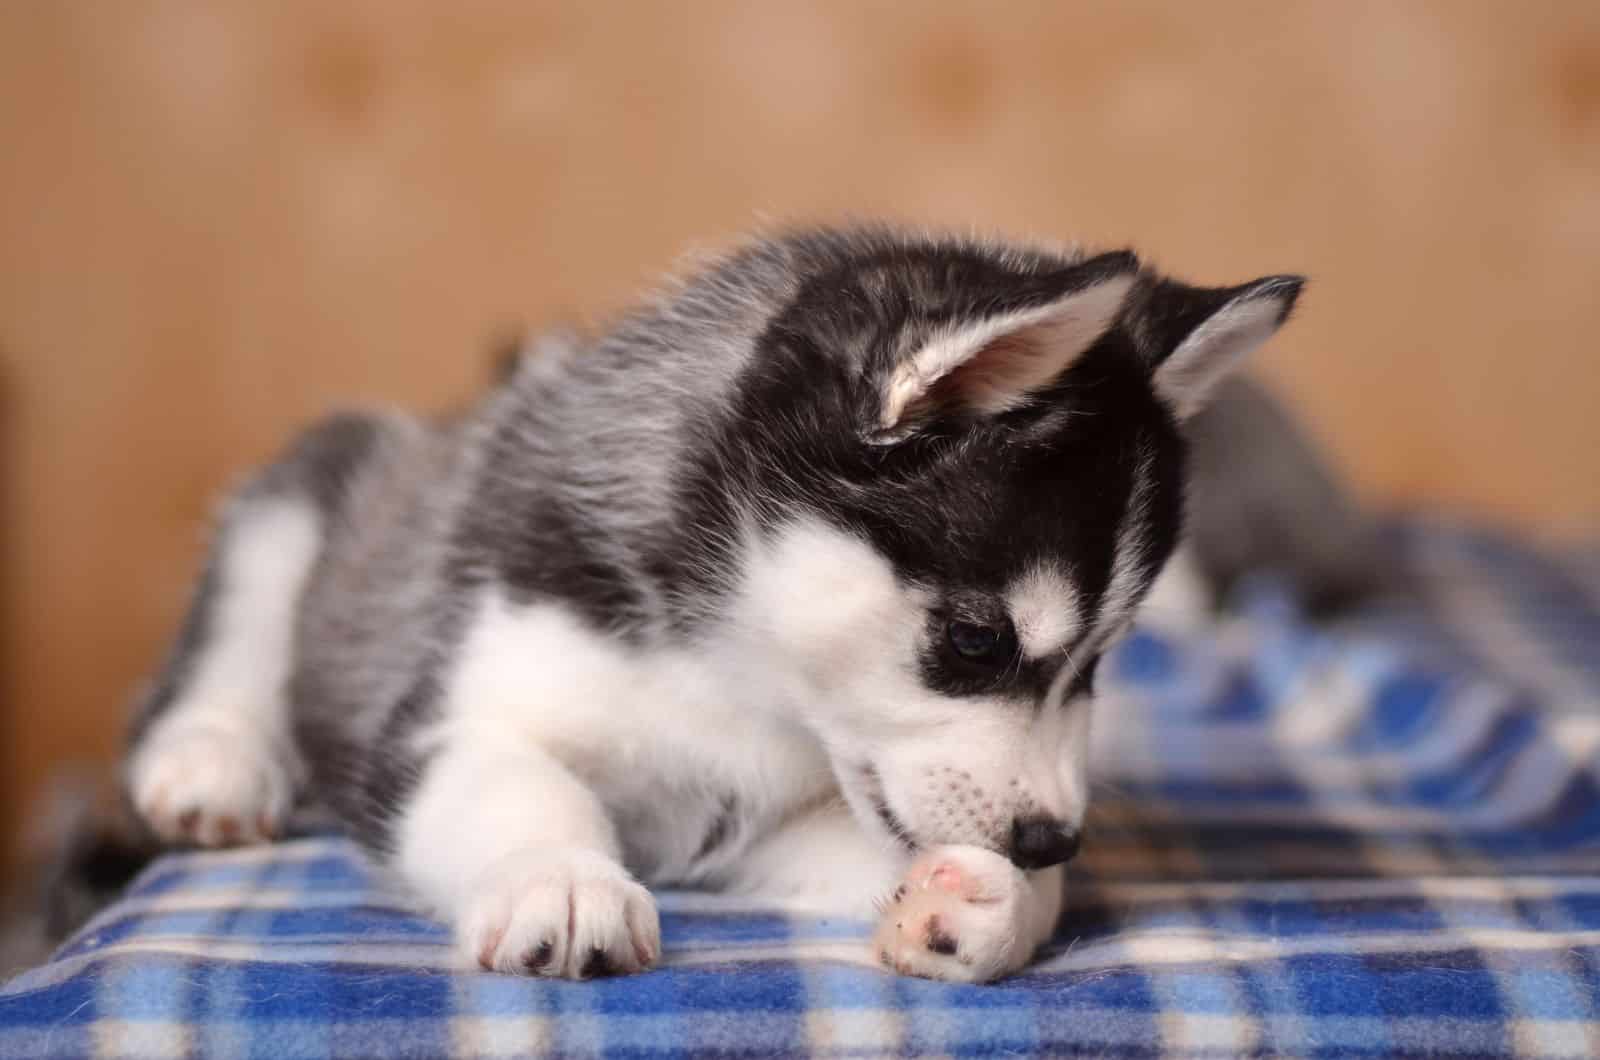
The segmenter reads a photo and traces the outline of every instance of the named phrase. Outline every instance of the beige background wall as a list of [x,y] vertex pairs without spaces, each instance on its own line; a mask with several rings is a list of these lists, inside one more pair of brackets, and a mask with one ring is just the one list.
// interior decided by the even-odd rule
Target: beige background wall
[[482,375],[485,343],[514,321],[591,320],[620,304],[688,247],[721,241],[759,219],[872,214],[1140,246],[1174,271],[1211,283],[1294,269],[1315,278],[1297,323],[1262,361],[1371,500],[1441,505],[1545,534],[1578,534],[1600,528],[1600,344],[1600,4],[1584,2],[1034,4],[766,4],[158,3],[7,0],[0,8],[0,786],[13,805],[59,760],[111,755],[123,698],[177,617],[209,497],[240,467],[263,456],[290,426],[345,398],[439,404],[464,396]]

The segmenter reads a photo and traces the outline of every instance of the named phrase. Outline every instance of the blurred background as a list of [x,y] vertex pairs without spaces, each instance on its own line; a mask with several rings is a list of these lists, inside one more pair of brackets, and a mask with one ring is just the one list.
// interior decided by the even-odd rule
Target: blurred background
[[1435,510],[1553,541],[1600,531],[1600,3],[1572,2],[773,4],[134,2],[11,0],[0,5],[0,820],[0,843],[14,847],[22,807],[62,765],[112,762],[130,689],[154,664],[181,611],[209,507],[220,488],[307,418],[351,400],[442,407],[468,398],[487,376],[490,347],[519,325],[600,323],[690,250],[717,245],[763,221],[868,215],[1137,248],[1174,273],[1210,284],[1293,270],[1314,278],[1296,321],[1257,364],[1363,499],[1382,508]]

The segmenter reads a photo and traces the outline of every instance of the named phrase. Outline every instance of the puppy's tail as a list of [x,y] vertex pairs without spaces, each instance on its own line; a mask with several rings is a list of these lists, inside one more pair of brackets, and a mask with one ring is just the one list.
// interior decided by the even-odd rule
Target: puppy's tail
[[1267,389],[1245,377],[1233,377],[1220,386],[1212,403],[1184,427],[1191,444],[1191,475],[1187,535],[1202,575],[1210,581],[1214,600],[1222,600],[1241,579],[1253,572],[1269,571],[1288,580],[1314,617],[1336,618],[1375,603],[1413,596],[1416,586],[1392,550],[1384,545],[1377,520],[1354,496],[1290,409]]
[[95,914],[116,899],[134,877],[162,851],[160,844],[129,806],[118,784],[106,777],[86,774],[62,777],[44,794],[30,820],[24,840],[20,870],[0,905],[0,979],[44,960]]

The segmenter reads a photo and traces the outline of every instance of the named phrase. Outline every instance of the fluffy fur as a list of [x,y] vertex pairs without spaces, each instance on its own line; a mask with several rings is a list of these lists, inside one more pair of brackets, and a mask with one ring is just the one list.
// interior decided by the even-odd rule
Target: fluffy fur
[[800,897],[835,911],[882,912],[876,952],[903,973],[984,981],[1020,968],[1053,927],[1086,806],[1089,702],[1097,659],[1126,628],[1179,533],[1186,452],[1179,426],[1243,354],[1283,323],[1300,286],[1291,276],[1213,291],[1155,277],[1129,252],[1087,255],[865,228],[803,231],[752,243],[712,264],[591,343],[555,342],[519,359],[474,410],[446,423],[387,414],[343,416],[311,430],[230,502],[180,642],[141,710],[127,775],[134,804],[162,836],[211,844],[262,838],[277,832],[292,801],[326,807],[456,929],[465,960],[507,972],[583,977],[648,968],[661,954],[655,905],[641,881]]

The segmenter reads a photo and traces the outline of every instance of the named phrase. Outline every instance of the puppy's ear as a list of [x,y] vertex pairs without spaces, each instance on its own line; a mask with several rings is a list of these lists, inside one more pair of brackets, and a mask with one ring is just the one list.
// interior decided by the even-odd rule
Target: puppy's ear
[[1170,405],[1181,421],[1200,411],[1218,384],[1240,365],[1244,358],[1273,335],[1289,317],[1304,284],[1304,277],[1282,274],[1227,288],[1199,288],[1168,280],[1156,280],[1135,314],[1134,329],[1153,367],[1152,380],[1156,393]]
[[883,388],[880,417],[872,436],[885,442],[901,437],[939,415],[993,416],[1023,404],[1032,394],[1054,382],[1105,333],[1115,320],[1138,276],[1138,262],[1130,252],[1114,252],[1091,259],[1073,269],[1067,288],[1055,298],[1031,308],[955,323],[933,334],[895,368]]

